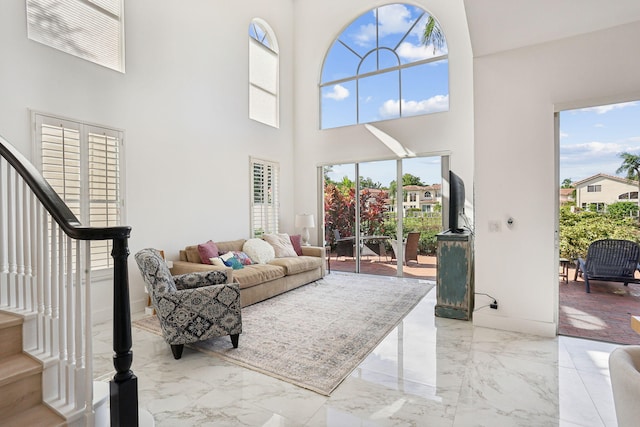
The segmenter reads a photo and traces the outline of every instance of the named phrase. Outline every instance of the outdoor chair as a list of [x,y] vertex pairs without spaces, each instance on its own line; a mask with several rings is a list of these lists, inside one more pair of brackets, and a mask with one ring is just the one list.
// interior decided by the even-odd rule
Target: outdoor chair
[[622,282],[626,286],[630,283],[640,283],[640,279],[635,278],[635,273],[639,266],[640,258],[640,245],[632,241],[612,239],[603,239],[591,243],[588,248],[586,260],[580,258],[576,261],[575,282],[579,274],[583,277],[587,293],[590,293],[590,280],[606,281],[611,282]]
[[355,238],[342,238],[338,230],[334,230],[334,234],[336,246],[336,258],[340,256],[350,257],[353,258],[354,256],[354,252]]
[[[414,260],[418,264],[418,247],[420,236],[420,232],[409,232],[406,239],[402,242],[403,246],[404,257],[403,264],[407,264],[409,261]],[[394,252],[393,258],[397,258],[398,248],[398,244],[397,240],[392,240],[390,242]]]
[[151,302],[159,321],[164,339],[170,346],[175,359],[180,359],[185,345],[215,337],[230,335],[233,347],[237,348],[242,326],[239,285],[235,283],[227,283],[227,273],[221,270],[182,274],[173,277],[159,251],[152,249],[144,249],[135,254],[135,258],[147,287]]

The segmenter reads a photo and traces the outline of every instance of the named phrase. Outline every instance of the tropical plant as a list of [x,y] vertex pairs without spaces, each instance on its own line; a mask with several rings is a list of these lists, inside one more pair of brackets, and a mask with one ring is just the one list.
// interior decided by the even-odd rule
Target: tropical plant
[[438,50],[442,49],[446,44],[446,39],[443,32],[438,23],[433,16],[429,16],[426,23],[423,33],[422,38],[422,43],[426,46],[433,45],[433,53],[435,54],[437,49]]
[[616,173],[625,173],[627,179],[637,181],[639,199],[638,197],[638,204],[640,207],[640,155],[636,155],[624,152],[619,155],[623,160],[623,164],[616,170]]

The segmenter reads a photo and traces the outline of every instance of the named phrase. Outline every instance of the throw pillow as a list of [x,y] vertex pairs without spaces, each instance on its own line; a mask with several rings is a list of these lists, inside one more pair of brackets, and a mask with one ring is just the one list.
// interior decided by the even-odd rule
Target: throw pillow
[[198,250],[202,263],[207,264],[211,264],[210,259],[218,256],[218,249],[215,243],[210,239],[208,242],[198,245]]
[[264,264],[270,261],[275,258],[275,253],[273,248],[270,244],[265,241],[257,238],[253,238],[246,241],[243,246],[243,250],[251,259],[255,264]]
[[303,256],[302,252],[301,235],[290,235],[290,240],[293,247],[295,251],[298,256]]
[[250,257],[244,252],[240,251],[230,251],[233,255],[233,257],[239,260],[241,264],[246,265],[251,265],[252,261]]
[[269,243],[274,249],[275,255],[276,258],[291,257],[298,256],[292,245],[288,234],[284,233],[278,233],[276,234],[267,234],[263,235],[263,239]]
[[224,261],[224,264],[229,267],[233,267],[233,270],[243,269],[244,265],[240,263],[240,261],[232,256],[228,259],[229,260]]
[[223,261],[220,257],[213,257],[215,258],[210,258],[210,261],[212,265],[221,267],[225,267],[225,265]]

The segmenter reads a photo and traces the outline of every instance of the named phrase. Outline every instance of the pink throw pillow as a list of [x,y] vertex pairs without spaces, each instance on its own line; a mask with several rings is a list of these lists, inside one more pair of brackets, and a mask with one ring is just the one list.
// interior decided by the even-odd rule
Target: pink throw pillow
[[295,251],[298,256],[302,256],[301,237],[301,235],[290,235],[290,240],[293,247]]
[[213,241],[209,240],[209,241],[203,244],[198,244],[198,250],[201,260],[202,264],[212,264],[209,258],[214,258],[219,256],[217,245]]

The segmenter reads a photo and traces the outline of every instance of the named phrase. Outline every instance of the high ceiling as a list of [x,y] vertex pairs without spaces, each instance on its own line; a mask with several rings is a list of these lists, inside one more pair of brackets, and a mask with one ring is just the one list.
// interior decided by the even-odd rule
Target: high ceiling
[[640,0],[464,0],[473,51],[475,57],[574,36],[625,24],[640,20]]

